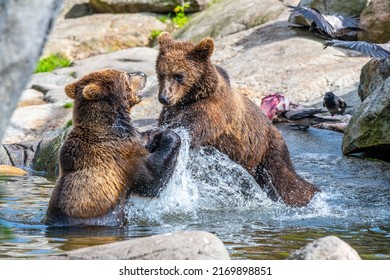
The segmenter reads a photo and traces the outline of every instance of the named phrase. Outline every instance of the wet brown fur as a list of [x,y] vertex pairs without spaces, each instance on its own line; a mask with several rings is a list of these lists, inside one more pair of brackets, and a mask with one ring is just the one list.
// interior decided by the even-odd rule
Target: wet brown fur
[[[153,180],[147,165],[149,151],[144,147],[139,134],[131,122],[129,113],[132,107],[140,101],[136,94],[144,85],[146,81],[143,77],[130,75],[123,71],[105,69],[87,75],[75,82],[66,86],[65,90],[67,95],[74,99],[73,127],[61,149],[59,158],[60,174],[51,196],[45,220],[49,224],[74,225],[78,224],[97,225],[121,225],[124,221],[124,206],[126,198],[131,194],[137,194],[148,196],[148,191],[142,189],[141,183],[146,180]],[[155,190],[151,191],[150,196],[155,195]]]
[[[271,198],[275,200],[281,199],[287,204],[293,206],[303,206],[309,203],[314,194],[320,190],[297,175],[292,164],[287,146],[279,131],[275,128],[255,104],[243,95],[231,89],[226,71],[211,64],[210,57],[214,49],[213,39],[205,38],[198,45],[185,41],[174,41],[168,33],[163,33],[159,38],[160,50],[157,60],[156,66],[159,82],[159,98],[164,106],[159,119],[159,126],[171,128],[180,127],[186,128],[191,133],[191,147],[208,146],[213,146],[247,169],[255,178],[259,185],[264,187]],[[175,80],[177,74],[184,75],[185,79],[181,84]]]

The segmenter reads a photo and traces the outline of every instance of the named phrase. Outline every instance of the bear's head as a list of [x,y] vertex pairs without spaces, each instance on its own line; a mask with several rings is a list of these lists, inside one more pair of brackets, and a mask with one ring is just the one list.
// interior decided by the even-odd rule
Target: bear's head
[[75,100],[73,118],[74,125],[83,122],[93,122],[93,124],[103,123],[109,125],[121,118],[130,118],[129,114],[133,106],[141,101],[142,90],[146,84],[146,76],[143,72],[128,73],[124,71],[111,69],[103,69],[105,70],[96,71],[86,75],[80,79],[72,83],[65,86],[65,92],[67,96]]
[[159,52],[156,64],[156,69],[159,85],[159,101],[165,106],[173,106],[191,103],[199,99],[206,97],[208,92],[212,92],[217,83],[218,79],[216,71],[211,62],[210,58],[214,50],[214,41],[210,38],[204,38],[197,44],[187,41],[175,41],[168,32],[163,32],[159,37]]

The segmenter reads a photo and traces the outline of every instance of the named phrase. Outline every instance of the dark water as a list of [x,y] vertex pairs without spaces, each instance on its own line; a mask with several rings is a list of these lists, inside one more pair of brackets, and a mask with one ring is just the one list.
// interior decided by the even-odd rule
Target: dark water
[[289,146],[294,164],[300,175],[317,186],[322,190],[307,207],[296,209],[269,200],[242,168],[229,161],[224,155],[206,149],[190,154],[185,144],[180,154],[180,166],[175,172],[174,178],[159,199],[148,201],[140,199],[133,199],[129,202],[128,213],[129,225],[123,228],[108,227],[68,228],[49,228],[41,223],[54,182],[43,177],[34,176],[14,178],[0,178],[0,221],[3,225],[0,229],[0,258],[37,258],[49,253],[56,253],[94,245],[181,230],[204,230],[214,233],[224,242],[232,259],[284,259],[293,251],[319,237],[330,235],[336,235],[354,247],[363,259],[390,259],[390,163],[366,158],[342,156],[340,151],[341,135],[336,132],[312,129],[307,132],[296,131],[280,127]]

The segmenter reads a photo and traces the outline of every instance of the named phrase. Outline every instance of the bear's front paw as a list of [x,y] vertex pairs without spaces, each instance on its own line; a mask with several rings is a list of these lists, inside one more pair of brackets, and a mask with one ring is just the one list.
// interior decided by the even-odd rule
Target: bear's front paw
[[156,133],[151,141],[145,146],[149,151],[151,153],[152,153],[162,148],[179,149],[181,145],[181,140],[179,136],[174,132],[170,130],[167,130]]

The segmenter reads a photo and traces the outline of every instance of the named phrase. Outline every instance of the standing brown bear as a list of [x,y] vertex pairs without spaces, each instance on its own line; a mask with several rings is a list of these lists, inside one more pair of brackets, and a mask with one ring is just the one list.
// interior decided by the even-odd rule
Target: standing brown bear
[[73,128],[69,133],[61,149],[59,158],[60,174],[52,193],[44,222],[53,225],[121,225],[125,223],[125,206],[127,198],[131,195],[154,197],[159,193],[173,172],[180,147],[180,137],[171,131],[165,131],[157,133],[148,145],[144,146],[140,134],[131,123],[130,112],[133,106],[141,101],[140,94],[146,83],[146,75],[140,72],[129,74],[124,71],[105,69],[87,75],[75,82],[66,86],[65,91],[70,98],[74,99]]
[[234,161],[245,167],[248,171],[273,200],[281,199],[287,204],[293,206],[303,206],[309,203],[314,194],[319,191],[316,187],[304,180],[296,174],[292,164],[287,146],[279,131],[275,128],[255,104],[246,97],[231,89],[228,74],[221,68],[212,64],[210,58],[214,50],[214,41],[210,38],[205,38],[197,45],[187,41],[174,41],[167,32],[160,34],[159,41],[160,49],[156,64],[159,84],[159,100],[163,105],[163,109],[159,118],[159,126],[169,128],[185,127],[191,135],[191,147],[211,146],[226,154]]

